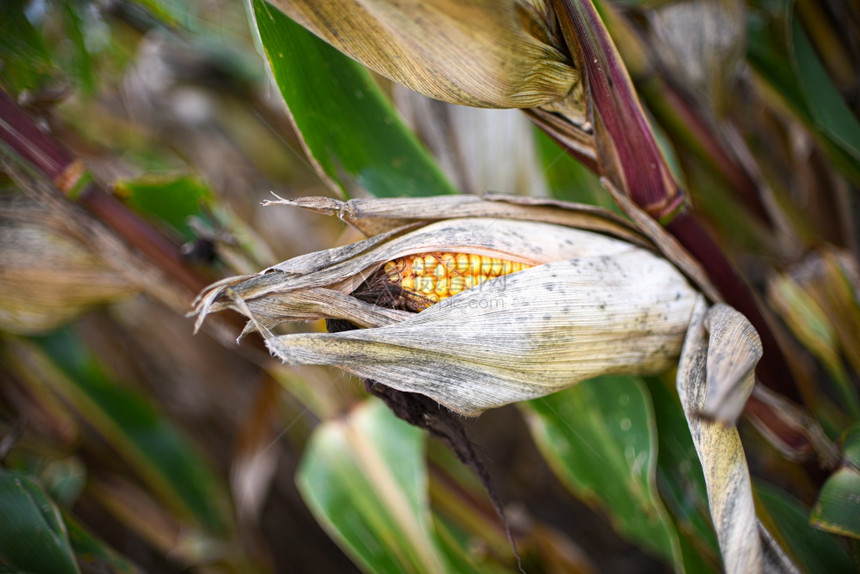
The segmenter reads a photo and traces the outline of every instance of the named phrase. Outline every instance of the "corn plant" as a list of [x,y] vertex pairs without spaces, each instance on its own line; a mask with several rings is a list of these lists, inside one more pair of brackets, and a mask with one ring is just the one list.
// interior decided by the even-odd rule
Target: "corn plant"
[[18,572],[274,572],[279,571],[458,572],[730,571],[843,572],[858,568],[860,276],[855,218],[860,174],[860,126],[857,107],[860,13],[848,3],[792,1],[422,0],[250,0],[246,3],[15,1],[0,6],[0,159],[4,184],[0,202],[0,569]]

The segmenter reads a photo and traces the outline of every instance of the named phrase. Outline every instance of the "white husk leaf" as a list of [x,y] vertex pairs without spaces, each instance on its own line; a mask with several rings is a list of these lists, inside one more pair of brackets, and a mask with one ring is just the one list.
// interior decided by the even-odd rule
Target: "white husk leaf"
[[399,323],[380,328],[325,334],[285,335],[268,340],[269,348],[285,361],[295,364],[328,364],[403,391],[421,393],[464,415],[476,415],[486,409],[545,395],[598,375],[616,373],[655,373],[669,368],[678,354],[696,293],[669,264],[644,250],[634,249],[610,256],[591,255],[550,263],[485,283],[481,287],[468,290]]
[[706,395],[703,413],[726,425],[734,425],[755,386],[755,367],[762,355],[762,345],[757,332],[750,322],[741,314],[727,305],[719,304],[713,306],[706,317],[705,326],[709,334]]
[[[201,321],[206,313],[228,307],[243,312],[266,338],[271,351],[291,364],[327,364],[400,390],[421,393],[462,414],[475,415],[486,409],[547,394],[594,376],[613,373],[654,373],[669,368],[678,354],[697,293],[674,267],[654,253],[630,243],[588,231],[553,224],[498,218],[446,219],[411,230],[401,229],[344,247],[298,257],[253,276],[219,282],[200,298],[197,308]],[[466,252],[523,262],[537,267],[485,282],[416,314],[382,308],[348,296],[386,262],[407,255],[435,251]],[[272,335],[269,330],[281,322],[325,318],[344,318],[366,329],[330,334]]]
[[718,345],[718,341],[709,341],[706,336],[705,325],[708,315],[725,318],[727,314],[720,304],[709,310],[703,300],[697,304],[686,336],[677,375],[678,392],[705,477],[709,504],[726,570],[730,574],[742,574],[764,572],[796,572],[798,570],[756,518],[751,482],[743,448],[736,428],[712,420],[702,414],[708,400],[709,374],[707,370],[711,344]]

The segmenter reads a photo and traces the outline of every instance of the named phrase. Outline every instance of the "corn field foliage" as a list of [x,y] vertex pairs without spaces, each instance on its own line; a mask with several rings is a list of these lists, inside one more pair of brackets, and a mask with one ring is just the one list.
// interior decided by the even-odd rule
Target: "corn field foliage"
[[[231,573],[316,572],[860,572],[860,7],[847,0],[274,0],[8,0],[0,3],[0,571],[35,574],[172,572]],[[590,256],[600,272],[587,284],[580,264]],[[420,398],[421,409],[396,408],[400,396]],[[403,289],[383,302],[373,287]],[[479,254],[457,252],[468,235]]]

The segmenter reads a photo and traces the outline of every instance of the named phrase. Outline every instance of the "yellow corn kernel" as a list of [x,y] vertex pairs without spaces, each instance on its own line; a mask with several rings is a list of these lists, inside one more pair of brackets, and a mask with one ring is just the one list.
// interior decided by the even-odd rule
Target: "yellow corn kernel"
[[493,258],[487,257],[482,257],[482,262],[480,270],[481,274],[485,275],[489,275],[492,269],[493,263]]
[[415,311],[422,311],[437,302],[479,285],[489,279],[527,269],[530,265],[498,258],[462,253],[427,253],[408,256],[386,263],[383,267],[384,279],[392,285],[400,288],[404,293],[404,305]]
[[423,258],[419,257],[412,257],[411,266],[412,272],[417,276],[422,276],[424,272],[424,263]]
[[470,271],[472,274],[476,274],[480,273],[481,266],[482,264],[482,260],[481,256],[477,255],[469,255],[470,267]]
[[420,292],[427,294],[435,292],[435,280],[431,277],[423,277],[420,282]]

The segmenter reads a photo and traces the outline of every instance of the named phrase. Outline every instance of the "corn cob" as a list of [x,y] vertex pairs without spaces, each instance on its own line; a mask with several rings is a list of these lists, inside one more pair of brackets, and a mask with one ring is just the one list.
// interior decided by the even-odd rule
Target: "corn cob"
[[402,290],[407,307],[416,311],[421,311],[438,302],[444,300],[465,290],[479,285],[487,280],[517,272],[533,266],[524,263],[475,254],[434,252],[407,256],[386,263],[383,270],[385,280],[391,285]]

